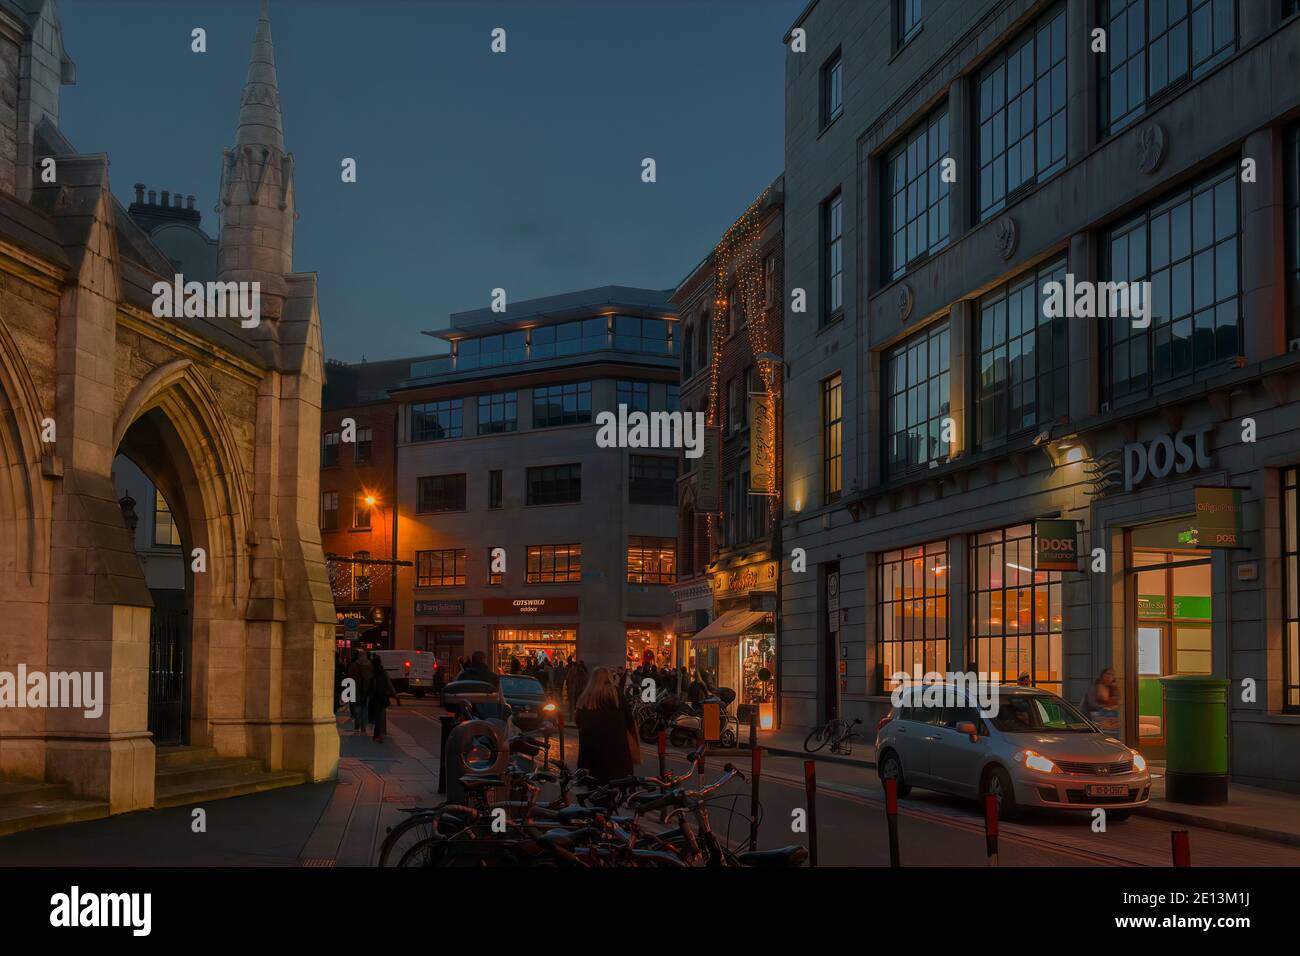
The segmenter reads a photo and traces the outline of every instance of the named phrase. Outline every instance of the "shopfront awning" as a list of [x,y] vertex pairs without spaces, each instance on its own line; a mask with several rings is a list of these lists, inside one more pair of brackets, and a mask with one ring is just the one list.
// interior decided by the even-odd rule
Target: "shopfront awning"
[[737,609],[725,612],[703,629],[693,636],[692,642],[698,644],[705,641],[731,638],[750,633],[771,633],[772,628],[768,621],[771,616],[769,612],[742,610]]

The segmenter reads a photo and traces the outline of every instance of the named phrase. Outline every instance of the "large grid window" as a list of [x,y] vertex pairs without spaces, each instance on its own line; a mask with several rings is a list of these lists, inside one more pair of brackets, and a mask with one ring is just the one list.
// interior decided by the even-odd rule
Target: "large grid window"
[[592,419],[590,381],[560,385],[538,387],[533,389],[533,425],[537,428],[590,423]]
[[1028,673],[1032,685],[1060,694],[1062,687],[1062,573],[1035,570],[1035,539],[1031,523],[973,535],[970,550],[970,593],[971,597],[970,658],[976,671],[999,674],[1008,683],[1016,681],[1021,673]]
[[843,431],[842,376],[838,373],[822,382],[821,411],[823,467],[823,498],[825,504],[838,499],[843,487]]
[[1199,182],[1122,224],[1106,236],[1102,252],[1109,281],[1151,282],[1151,327],[1135,328],[1133,318],[1113,317],[1104,323],[1108,339],[1103,381],[1110,401],[1146,395],[1165,384],[1188,380],[1196,373],[1238,356],[1242,347],[1239,268],[1240,254],[1236,166]]
[[512,432],[517,429],[517,391],[478,396],[478,416],[477,431],[479,435],[486,434]]
[[526,505],[542,505],[576,503],[581,501],[581,465],[576,463],[551,466],[531,467],[526,470]]
[[1045,16],[981,70],[978,81],[979,217],[984,220],[1005,206],[1009,195],[1062,169],[1066,160],[1066,65],[1065,8],[1063,4]]
[[980,300],[978,318],[978,360],[976,390],[976,441],[979,448],[996,447],[1016,434],[1054,420],[1068,412],[1068,318],[1047,316],[1043,307],[1043,288],[1048,282],[1065,282],[1066,262],[1060,260],[1018,278]]
[[649,391],[649,383],[644,381],[635,381],[619,380],[616,385],[616,404],[626,406],[629,412],[634,411],[648,412],[650,408]]
[[419,477],[417,484],[417,513],[429,513],[464,511],[466,506],[466,474],[448,474],[444,475]]
[[663,505],[672,506],[676,504],[677,459],[673,457],[631,454],[629,460],[629,472],[628,491],[630,504]]
[[575,544],[527,546],[526,582],[531,584],[540,583],[568,583],[581,581],[581,544]]
[[416,587],[447,587],[462,586],[466,584],[467,553],[465,549],[416,551]]
[[672,332],[676,323],[663,319],[619,315],[614,318],[614,349],[647,353],[669,354],[675,351],[674,345],[675,339]]
[[1282,542],[1284,575],[1283,670],[1283,709],[1292,712],[1300,711],[1300,517],[1298,480],[1300,469],[1292,467],[1283,471],[1283,516]]
[[879,557],[877,567],[877,605],[880,654],[877,685],[880,693],[889,693],[896,688],[895,673],[906,672],[913,681],[917,670],[922,674],[949,670],[949,565],[947,543],[940,541],[887,552]]
[[1288,334],[1290,338],[1300,338],[1300,123],[1290,127],[1285,134],[1285,234],[1287,273],[1287,295],[1290,319]]
[[884,275],[888,282],[903,275],[911,262],[924,257],[946,245],[949,237],[950,186],[941,175],[941,161],[949,155],[949,119],[947,110],[943,109],[924,121],[903,143],[888,154],[883,177],[885,222],[883,232],[886,237]]
[[1124,128],[1145,112],[1147,104],[1191,77],[1198,77],[1231,54],[1236,44],[1236,0],[1099,0],[1099,22],[1107,33],[1107,52],[1099,60],[1102,131],[1112,133]]
[[676,582],[676,538],[629,536],[627,546],[627,582],[635,584],[671,584]]
[[886,438],[885,463],[890,474],[901,474],[948,457],[949,445],[944,439],[944,420],[950,414],[950,383],[949,326],[944,322],[912,337],[885,353],[883,361],[886,378]]
[[823,324],[838,316],[843,308],[843,195],[838,193],[824,204],[822,213],[824,237],[823,288],[825,306],[823,310]]
[[463,417],[463,399],[458,398],[412,405],[410,409],[410,441],[419,442],[462,437]]

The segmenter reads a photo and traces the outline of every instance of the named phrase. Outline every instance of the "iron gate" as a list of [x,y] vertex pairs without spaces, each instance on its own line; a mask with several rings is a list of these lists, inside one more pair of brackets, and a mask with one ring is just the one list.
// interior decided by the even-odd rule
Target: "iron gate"
[[156,603],[151,613],[148,714],[148,728],[153,736],[155,745],[187,744],[188,704],[188,615],[185,609],[160,607]]

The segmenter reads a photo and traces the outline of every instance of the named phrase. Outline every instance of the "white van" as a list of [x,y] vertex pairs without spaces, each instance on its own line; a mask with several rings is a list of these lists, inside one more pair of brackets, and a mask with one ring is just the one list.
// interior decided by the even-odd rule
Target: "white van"
[[421,699],[434,688],[434,677],[437,666],[435,654],[425,650],[375,649],[370,652],[379,657],[386,672],[398,693],[409,693]]

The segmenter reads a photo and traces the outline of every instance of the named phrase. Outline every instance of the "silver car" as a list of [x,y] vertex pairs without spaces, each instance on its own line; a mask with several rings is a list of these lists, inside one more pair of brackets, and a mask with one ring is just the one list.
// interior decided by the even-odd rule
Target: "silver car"
[[1149,800],[1150,780],[1143,756],[1098,728],[1069,703],[1054,694],[1028,687],[1003,685],[996,688],[986,717],[958,686],[943,685],[943,700],[954,705],[924,704],[924,699],[935,700],[935,692],[923,695],[924,687],[911,687],[878,727],[875,750],[880,779],[896,779],[898,796],[905,796],[913,786],[974,798],[990,792],[998,799],[999,817],[1010,818],[1021,808],[1083,810],[1104,807],[1110,820],[1122,819]]

